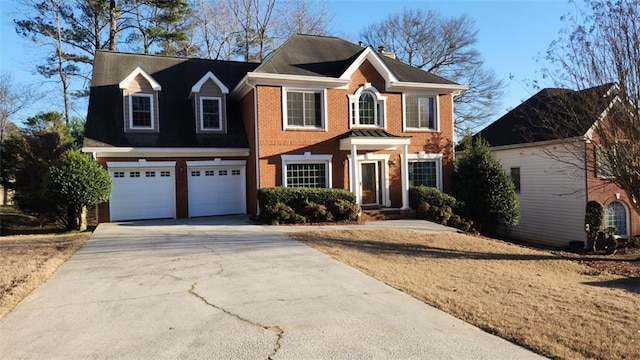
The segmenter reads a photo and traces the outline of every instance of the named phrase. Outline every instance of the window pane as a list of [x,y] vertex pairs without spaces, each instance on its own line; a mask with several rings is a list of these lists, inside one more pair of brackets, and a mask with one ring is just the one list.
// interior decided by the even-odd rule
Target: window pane
[[220,101],[217,99],[201,99],[202,105],[202,125],[204,129],[220,129]]
[[303,93],[299,92],[287,92],[287,113],[288,125],[299,126],[304,126]]
[[615,235],[623,236],[627,236],[627,216],[625,206],[618,202],[613,202],[607,206],[606,213],[606,219],[607,227],[614,227],[616,230]]
[[287,187],[300,187],[323,188],[327,187],[326,180],[326,164],[322,163],[318,163],[304,164],[305,163],[293,164],[289,163],[287,166],[286,177]]
[[411,187],[424,185],[430,187],[437,187],[436,174],[436,161],[413,161],[409,163],[409,186]]
[[372,95],[368,93],[362,93],[359,99],[359,125],[375,125],[375,114],[374,99]]
[[131,96],[132,120],[132,126],[137,127],[152,127],[151,116],[151,97],[143,96]]
[[435,98],[431,97],[426,97],[408,96],[405,98],[406,104],[405,103],[406,121],[406,126],[410,128],[432,129],[436,129],[435,108]]

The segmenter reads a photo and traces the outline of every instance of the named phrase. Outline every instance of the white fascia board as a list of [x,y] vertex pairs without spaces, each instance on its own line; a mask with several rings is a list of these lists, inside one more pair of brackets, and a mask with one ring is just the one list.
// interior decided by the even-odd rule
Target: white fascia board
[[369,60],[369,61],[384,78],[387,86],[392,83],[399,81],[386,64],[380,57],[376,51],[369,46],[359,55],[345,71],[340,77],[341,79],[349,81],[354,72],[360,67],[365,60]]
[[107,169],[134,168],[175,168],[176,161],[162,161],[158,162],[152,161],[153,162],[148,162],[144,160],[140,160],[136,162],[107,162]]
[[469,87],[464,85],[452,84],[419,83],[411,82],[393,82],[388,85],[388,90],[405,91],[434,91],[440,93],[450,93],[456,95],[460,94],[462,91],[470,89]]
[[247,80],[253,85],[259,85],[292,86],[309,84],[307,85],[321,86],[329,88],[333,88],[345,86],[349,85],[349,80],[328,77],[318,76],[294,75],[283,74],[261,73],[249,72],[247,75]]
[[130,83],[139,75],[141,75],[148,81],[152,88],[156,91],[161,91],[161,85],[152,77],[145,71],[140,67],[138,67],[132,72],[124,79],[119,83],[119,88],[124,89],[128,88]]
[[226,166],[246,166],[246,160],[222,160],[218,158],[214,160],[200,161],[186,161],[187,167],[203,167]]
[[216,84],[223,94],[228,94],[229,92],[228,88],[210,71],[209,71],[192,87],[191,92],[194,93],[198,93],[200,92],[202,87],[206,82],[206,81],[211,80]]
[[359,146],[363,151],[366,147],[367,150],[373,150],[377,149],[381,150],[386,149],[391,149],[399,145],[409,145],[411,140],[410,138],[345,138],[340,140],[340,150],[349,150],[353,144],[354,145]]
[[182,157],[195,156],[199,157],[204,156],[222,157],[237,156],[249,156],[249,148],[153,148],[119,147],[106,148],[102,147],[83,147],[81,151],[89,153],[94,153],[96,157]]

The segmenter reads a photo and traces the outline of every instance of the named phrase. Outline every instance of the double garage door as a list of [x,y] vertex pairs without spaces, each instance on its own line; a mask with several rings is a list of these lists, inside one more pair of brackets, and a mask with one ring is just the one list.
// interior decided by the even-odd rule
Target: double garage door
[[246,213],[245,166],[187,166],[187,187],[177,187],[175,162],[149,162],[135,167],[136,163],[109,163],[108,167],[113,181],[113,188],[109,202],[110,220],[115,221],[170,218],[176,218],[176,193],[188,198],[189,217]]

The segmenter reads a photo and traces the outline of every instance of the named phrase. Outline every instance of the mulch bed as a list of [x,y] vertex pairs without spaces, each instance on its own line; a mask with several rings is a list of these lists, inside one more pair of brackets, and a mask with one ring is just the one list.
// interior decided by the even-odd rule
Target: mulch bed
[[599,271],[604,271],[615,274],[630,277],[640,278],[640,249],[634,249],[635,251],[631,254],[612,254],[608,255],[602,254],[583,254],[561,251],[557,253],[562,256],[569,259],[575,260],[581,263],[589,266]]

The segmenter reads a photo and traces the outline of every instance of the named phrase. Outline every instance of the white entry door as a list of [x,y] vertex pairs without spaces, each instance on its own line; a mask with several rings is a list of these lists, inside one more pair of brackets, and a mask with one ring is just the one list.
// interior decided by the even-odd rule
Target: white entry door
[[246,213],[246,193],[245,166],[194,166],[188,168],[188,189],[189,217],[210,216],[217,215],[240,214]]

